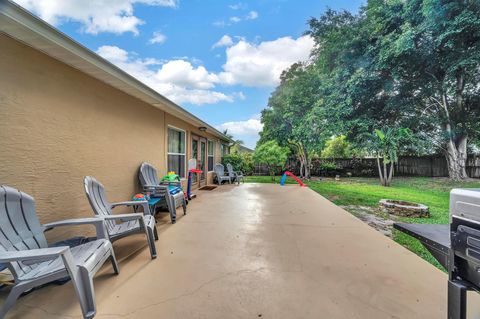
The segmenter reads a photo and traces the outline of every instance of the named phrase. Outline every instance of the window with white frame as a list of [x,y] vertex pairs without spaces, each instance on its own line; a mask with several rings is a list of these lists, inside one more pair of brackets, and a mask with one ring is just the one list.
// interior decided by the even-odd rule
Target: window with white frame
[[186,147],[186,136],[185,131],[171,127],[168,127],[168,149],[167,168],[169,172],[173,171],[181,177],[185,177]]
[[210,140],[208,140],[208,170],[209,172],[214,170],[214,156],[215,142]]

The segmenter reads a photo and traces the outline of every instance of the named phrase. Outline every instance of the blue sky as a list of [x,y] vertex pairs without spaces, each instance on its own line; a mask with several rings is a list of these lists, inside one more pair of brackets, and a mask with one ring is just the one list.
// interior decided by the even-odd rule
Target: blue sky
[[261,110],[266,107],[269,96],[277,84],[280,72],[295,61],[307,59],[314,41],[303,34],[307,27],[306,22],[311,17],[318,17],[327,8],[357,11],[363,0],[323,0],[319,1],[299,0],[218,1],[184,0],[98,0],[94,2],[79,0],[16,0],[19,4],[58,28],[79,42],[123,69],[217,128],[226,129],[237,138],[245,141],[246,146],[253,148],[258,138],[258,132],[261,128],[259,117]]

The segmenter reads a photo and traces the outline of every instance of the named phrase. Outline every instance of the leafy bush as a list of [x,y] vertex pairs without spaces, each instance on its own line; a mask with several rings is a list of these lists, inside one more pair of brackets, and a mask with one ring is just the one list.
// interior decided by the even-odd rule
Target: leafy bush
[[322,162],[320,165],[320,170],[323,171],[327,171],[325,172],[331,171],[335,171],[337,168],[336,164],[333,162]]
[[240,154],[242,158],[242,167],[241,171],[246,175],[252,175],[254,171],[254,166],[253,155],[252,153],[244,152],[245,153],[240,153]]
[[325,162],[321,162],[319,166],[319,171],[321,176],[334,176],[337,174],[337,170],[338,168],[335,163],[336,162],[331,162],[327,161]]
[[253,159],[255,163],[263,164],[267,166],[271,177],[274,181],[275,172],[276,168],[281,166],[282,168],[285,166],[287,158],[288,158],[289,150],[288,148],[279,146],[276,141],[269,141],[264,143],[257,147],[253,156]]
[[331,139],[326,142],[326,146],[321,152],[321,157],[326,158],[348,158],[352,156],[351,146],[347,139],[345,135],[341,135]]
[[231,164],[234,170],[243,172],[246,175],[252,175],[254,170],[254,165],[252,155],[253,154],[246,152],[241,153],[237,152],[233,152],[235,153],[226,154],[223,159],[223,163],[224,165]]
[[240,154],[238,153],[232,153],[224,155],[223,159],[223,163],[226,167],[227,164],[231,164],[232,165],[234,170],[236,171],[241,170],[242,166],[242,158]]

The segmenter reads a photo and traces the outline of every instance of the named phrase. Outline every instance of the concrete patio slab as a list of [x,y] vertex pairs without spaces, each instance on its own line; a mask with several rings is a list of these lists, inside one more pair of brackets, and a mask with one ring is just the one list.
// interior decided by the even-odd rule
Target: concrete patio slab
[[[308,188],[262,184],[245,184],[238,186],[223,186],[211,191],[198,191],[198,197],[188,205],[188,215],[180,217],[176,225],[170,225],[166,216],[159,221],[158,259],[151,261],[144,239],[141,235],[116,242],[115,247],[120,262],[121,274],[114,276],[110,265],[106,265],[94,279],[98,312],[96,318],[341,318],[423,318],[446,318],[446,275]],[[80,318],[81,314],[71,283],[60,286],[49,286],[22,297],[9,314],[10,318]],[[2,291],[1,298],[5,298],[6,291]]]

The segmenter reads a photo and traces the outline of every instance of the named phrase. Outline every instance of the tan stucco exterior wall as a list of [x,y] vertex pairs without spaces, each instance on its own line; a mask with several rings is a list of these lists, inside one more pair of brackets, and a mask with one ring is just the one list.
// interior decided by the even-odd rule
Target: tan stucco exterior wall
[[[110,202],[126,200],[139,190],[137,173],[140,163],[147,161],[156,166],[161,176],[166,173],[166,132],[168,124],[187,130],[187,160],[191,149],[191,132],[210,138],[210,134],[201,132],[189,124],[39,52],[4,35],[0,36],[0,183],[14,187],[32,195],[37,201],[37,209],[41,222],[92,215],[91,211],[83,190],[83,176],[88,175],[94,176],[105,185]],[[215,143],[218,149],[216,155],[220,158],[219,143]],[[209,173],[209,184],[213,175]]]

